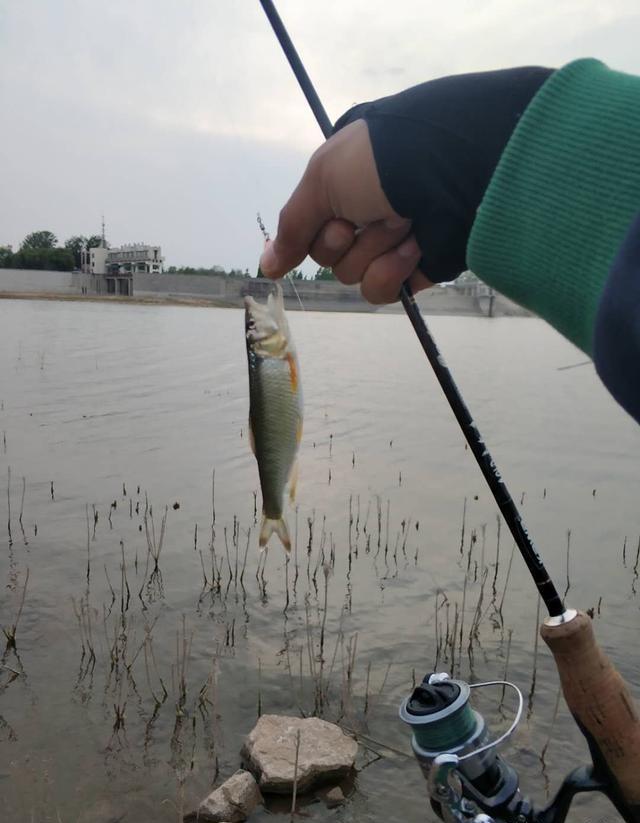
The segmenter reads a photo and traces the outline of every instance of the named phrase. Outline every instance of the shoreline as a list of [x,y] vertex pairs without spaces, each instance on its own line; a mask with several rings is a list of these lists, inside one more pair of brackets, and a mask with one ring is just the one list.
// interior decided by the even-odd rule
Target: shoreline
[[[28,300],[101,303],[123,305],[142,305],[237,309],[243,309],[242,302],[234,300],[223,300],[215,297],[170,295],[162,296],[149,294],[128,296],[96,294],[81,294],[40,291],[0,291],[0,300]],[[308,302],[302,310],[313,312],[334,313],[379,314],[402,314],[401,302],[380,306],[370,306],[362,301],[355,301],[348,303],[343,301],[315,299]],[[427,300],[419,306],[424,316],[488,317],[482,310],[470,310],[468,306],[455,307],[450,305],[446,307],[437,307],[436,311],[431,311]],[[525,310],[516,307],[516,311],[498,311],[495,316],[532,316]],[[292,299],[285,299],[286,311],[301,311],[298,302]]]
[[167,298],[147,296],[96,295],[64,294],[49,292],[0,292],[0,300],[31,300],[77,302],[94,302],[118,304],[155,305],[188,306],[223,308],[239,308],[226,301],[206,298],[171,297]]

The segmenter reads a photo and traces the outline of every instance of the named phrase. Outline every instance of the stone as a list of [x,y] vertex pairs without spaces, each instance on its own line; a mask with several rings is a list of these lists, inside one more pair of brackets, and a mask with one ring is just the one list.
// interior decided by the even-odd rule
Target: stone
[[325,790],[318,791],[318,796],[321,801],[322,800],[329,809],[335,808],[344,804],[345,802],[345,797],[342,790],[339,786],[335,786]]
[[353,767],[358,747],[356,742],[344,733],[340,727],[318,718],[302,718],[272,715],[263,715],[248,736],[243,747],[243,753],[247,765],[256,775],[260,788],[263,792],[288,794],[293,792],[297,732],[301,732],[297,772],[298,792],[302,793],[321,783],[338,780],[345,776]]
[[257,806],[263,803],[262,795],[254,777],[250,772],[243,770],[238,770],[203,801],[198,808],[195,819],[209,823],[238,823],[247,819]]

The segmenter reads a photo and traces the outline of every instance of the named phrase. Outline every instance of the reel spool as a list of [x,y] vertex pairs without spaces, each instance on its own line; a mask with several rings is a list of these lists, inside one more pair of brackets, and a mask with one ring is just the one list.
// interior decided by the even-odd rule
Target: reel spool
[[[507,804],[521,805],[517,773],[497,755],[496,746],[512,734],[520,719],[523,703],[522,694],[514,685],[505,681],[495,681],[470,685],[463,681],[450,679],[447,673],[429,675],[400,706],[400,717],[412,730],[412,750],[429,785],[429,790],[435,811],[444,819],[471,820],[480,809],[496,809]],[[483,717],[470,706],[471,689],[491,685],[507,685],[518,691],[519,707],[511,727],[496,740],[490,741],[487,727]]]

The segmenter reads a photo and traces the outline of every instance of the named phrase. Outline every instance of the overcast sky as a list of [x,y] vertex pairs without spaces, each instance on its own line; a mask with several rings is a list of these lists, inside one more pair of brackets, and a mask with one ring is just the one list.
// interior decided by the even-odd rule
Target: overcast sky
[[[73,234],[96,234],[104,211],[110,245],[140,241],[162,245],[167,264],[254,269],[262,243],[254,216],[259,209],[268,228],[274,229],[278,211],[322,138],[256,0],[0,0],[0,244],[18,245],[30,230],[51,229],[61,241]],[[278,7],[332,120],[355,102],[378,97],[441,75],[529,64],[559,66],[577,57],[596,56],[615,68],[640,74],[640,4],[635,0],[457,0],[280,0]]]

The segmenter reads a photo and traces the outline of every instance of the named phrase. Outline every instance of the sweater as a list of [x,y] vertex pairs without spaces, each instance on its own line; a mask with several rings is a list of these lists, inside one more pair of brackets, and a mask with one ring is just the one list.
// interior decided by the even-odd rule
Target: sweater
[[598,373],[615,398],[640,423],[640,78],[610,70],[597,60],[578,60],[553,73],[536,93],[508,141],[478,209],[467,245],[467,264],[483,281],[538,314],[594,359]]

